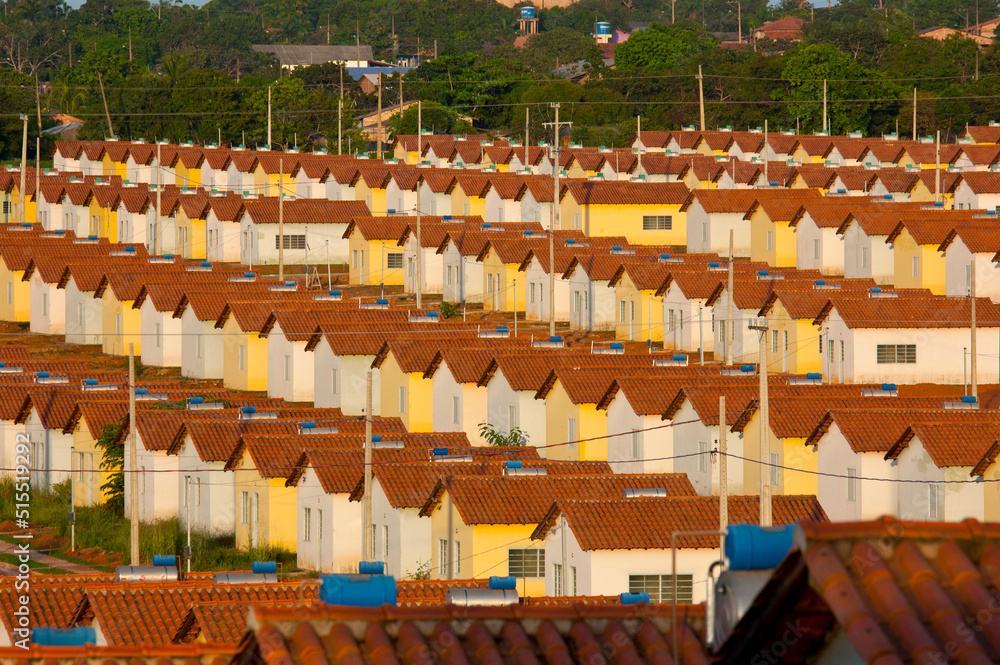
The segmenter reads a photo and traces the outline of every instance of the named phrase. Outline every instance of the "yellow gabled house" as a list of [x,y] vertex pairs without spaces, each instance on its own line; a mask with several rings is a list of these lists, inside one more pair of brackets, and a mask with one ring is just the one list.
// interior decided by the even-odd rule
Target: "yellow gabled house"
[[486,217],[486,195],[489,183],[489,174],[476,172],[459,173],[446,193],[450,195],[451,201],[451,209],[450,214],[454,217],[462,217],[475,216]]
[[107,497],[107,492],[101,488],[108,481],[114,470],[103,470],[101,466],[104,450],[96,445],[108,426],[118,438],[127,434],[128,416],[128,402],[119,395],[119,399],[82,400],[77,403],[63,431],[73,436],[73,469],[77,475],[74,485],[73,506],[93,506],[103,504]]
[[621,265],[609,281],[609,287],[615,289],[615,325],[616,339],[632,341],[637,340],[662,341],[664,332],[662,295],[657,295],[670,275],[670,264],[646,262],[628,262]]
[[381,417],[399,417],[408,432],[433,432],[433,403],[432,378],[424,376],[440,345],[440,340],[426,339],[416,340],[390,339],[385,343],[373,362],[372,367],[380,370]]
[[215,328],[223,330],[223,387],[233,390],[262,392],[267,390],[268,367],[268,345],[266,337],[261,338],[260,333],[276,305],[269,300],[253,301],[247,293],[247,301],[231,301],[226,304],[215,324]]
[[375,163],[358,168],[357,179],[353,183],[355,200],[364,201],[373,215],[386,215],[387,209],[386,188],[390,180],[389,171],[384,165]]
[[589,236],[625,236],[631,244],[684,246],[687,242],[686,215],[681,209],[689,194],[687,186],[680,182],[653,183],[622,181],[571,180],[561,186],[560,201],[560,229],[579,230]]
[[28,322],[30,318],[30,282],[22,279],[31,261],[32,253],[13,243],[5,242],[0,244],[0,286],[3,290],[0,299],[0,320],[11,322]]
[[211,208],[208,201],[208,197],[193,192],[187,193],[182,192],[178,198],[175,213],[176,232],[177,236],[175,252],[186,259],[199,260],[205,260],[207,247],[207,217]]
[[[894,278],[893,283],[896,288],[926,288],[936,295],[945,295],[945,255],[940,246],[954,233],[954,224],[944,223],[944,219],[934,219],[942,213],[931,212],[920,216],[914,214],[914,218],[900,221],[887,237],[886,242],[892,249],[894,264]],[[968,223],[975,223],[969,218]]]
[[414,218],[407,216],[394,216],[392,217],[356,217],[348,225],[342,236],[348,240],[349,262],[349,280],[351,284],[362,285],[404,285],[404,250],[397,245]]
[[225,469],[234,473],[235,497],[235,542],[237,549],[245,551],[255,548],[272,547],[295,551],[297,542],[297,486],[285,484],[294,469],[302,452],[301,445],[292,444],[287,436],[253,436],[244,434],[226,464]]
[[806,285],[792,289],[778,289],[770,293],[758,315],[768,318],[768,371],[801,374],[821,372],[823,363],[823,341],[820,329],[813,323],[832,296],[839,296],[844,293],[841,289],[829,290],[821,288],[826,284],[810,287]]
[[102,318],[102,352],[109,355],[125,356],[129,355],[129,345],[134,344],[134,354],[138,356],[141,352],[141,310],[133,308],[133,304],[144,283],[151,276],[135,273],[108,272],[95,292],[95,297],[101,298]]
[[484,287],[482,297],[484,309],[488,311],[523,312],[525,308],[527,287],[524,275],[520,273],[520,268],[531,249],[539,247],[539,240],[532,240],[522,237],[497,237],[489,240],[483,247],[476,260],[482,264],[483,274],[482,283]]
[[797,261],[797,237],[792,221],[797,219],[804,202],[813,199],[819,199],[820,195],[816,190],[801,190],[795,197],[782,196],[771,197],[764,193],[752,204],[744,217],[750,223],[751,239],[751,260],[763,263],[776,268],[795,268]]

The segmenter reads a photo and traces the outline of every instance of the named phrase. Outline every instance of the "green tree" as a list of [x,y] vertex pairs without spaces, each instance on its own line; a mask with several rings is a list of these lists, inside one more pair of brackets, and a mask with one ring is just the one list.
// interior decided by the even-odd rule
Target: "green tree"
[[661,71],[680,66],[687,60],[714,46],[712,41],[698,25],[688,22],[684,25],[668,26],[655,23],[648,29],[633,34],[625,43],[618,46],[615,52],[615,63],[617,68],[626,71],[644,70],[653,71]]
[[124,444],[120,435],[124,425],[124,418],[116,424],[105,426],[100,437],[95,443],[96,447],[102,451],[100,466],[102,470],[109,472],[106,481],[101,487],[105,494],[105,507],[119,517],[124,515],[124,497],[125,493],[124,480]]

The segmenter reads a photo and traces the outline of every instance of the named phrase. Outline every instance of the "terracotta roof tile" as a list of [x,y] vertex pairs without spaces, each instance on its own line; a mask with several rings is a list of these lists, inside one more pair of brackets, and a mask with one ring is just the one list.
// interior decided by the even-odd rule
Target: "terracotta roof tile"
[[[814,321],[818,325],[827,318],[833,309],[849,328],[966,328],[970,326],[971,316],[971,306],[968,298],[937,296],[928,297],[900,295],[896,298],[860,298],[840,297],[831,299],[830,303]],[[989,298],[977,298],[977,326],[988,328],[1000,327],[1000,313]]]
[[576,181],[570,180],[561,187],[561,199],[568,193],[579,205],[632,205],[647,204],[680,205],[686,201],[690,190],[682,183],[677,182],[663,183],[639,183],[627,181],[604,181],[594,180]]

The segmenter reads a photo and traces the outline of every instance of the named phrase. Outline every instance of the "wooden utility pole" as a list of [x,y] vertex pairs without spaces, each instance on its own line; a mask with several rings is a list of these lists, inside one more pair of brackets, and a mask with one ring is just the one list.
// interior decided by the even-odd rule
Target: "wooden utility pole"
[[35,75],[36,89],[36,110],[38,131],[40,136],[42,130],[42,121],[40,101],[40,85],[39,80],[37,72]]
[[129,60],[129,63],[133,61],[132,38],[132,31],[131,26],[129,26],[128,33]]
[[[720,479],[719,486],[719,532],[725,532],[728,525],[728,486],[727,425],[726,402],[725,394],[721,394],[719,398],[719,466]],[[720,549],[725,552],[725,538],[723,534],[720,538]]]
[[699,96],[700,128],[703,133],[706,129],[705,118],[704,97],[702,67],[699,63],[698,74]]
[[270,150],[272,143],[272,90],[270,85],[268,88],[268,100],[267,123],[267,149]]
[[402,66],[401,61],[397,61],[398,66],[399,86],[399,111],[400,117],[402,117],[403,109],[404,98],[403,91],[403,77]]
[[417,180],[416,189],[416,261],[415,274],[416,282],[415,286],[416,300],[416,308],[419,310],[422,306],[422,281],[421,260],[422,256],[421,237],[421,197],[420,193],[422,177],[418,176]]
[[326,41],[327,45],[330,45],[330,12],[328,12],[328,16],[327,17],[328,21],[327,22]]
[[283,201],[284,197],[283,182],[283,158],[279,157],[279,172],[278,195],[278,243],[279,265],[279,280],[283,285],[284,279],[284,243],[285,245],[283,230]]
[[526,107],[525,134],[524,149],[525,149],[523,166],[527,167],[529,160],[528,154],[529,142],[530,120],[530,107]]
[[725,364],[728,366],[733,364],[735,327],[733,323],[734,275],[733,258],[734,232],[731,228],[729,239],[729,250],[727,270],[727,285],[728,293],[726,313],[726,319],[723,330],[724,336],[724,342]]
[[342,155],[342,120],[343,100],[341,97],[338,101],[338,138],[337,142],[338,148],[338,155]]
[[917,90],[914,86],[913,93],[913,112],[912,116],[913,122],[912,135],[912,139],[915,143],[917,140]]
[[363,505],[363,549],[362,560],[367,560],[371,555],[373,541],[372,528],[372,507],[371,494],[372,472],[372,450],[373,446],[372,437],[372,371],[370,369],[366,375],[365,441],[364,446],[364,471],[363,480],[364,484]]
[[379,71],[377,80],[378,84],[377,117],[377,159],[381,161],[383,157],[382,150],[382,115],[383,111],[382,102],[382,75]]
[[357,62],[356,66],[361,67],[360,37],[360,23],[358,20],[356,23],[356,54]]
[[101,91],[102,99],[109,131],[109,136],[114,137],[114,132],[110,115],[107,101],[100,72],[98,71],[99,86]]
[[636,150],[637,154],[637,159],[636,176],[641,175],[642,165],[642,159],[643,145],[641,137],[641,116],[637,114],[637,146]]
[[[542,123],[546,125],[552,125],[554,133],[554,143],[552,155],[554,176],[553,180],[554,186],[554,193],[552,223],[549,232],[549,326],[550,336],[555,336],[555,315],[554,294],[555,280],[554,234],[560,223],[560,209],[559,205],[560,193],[560,125],[569,125],[573,123],[560,123],[559,118],[560,103],[554,102],[549,106],[554,109],[554,123]],[[526,160],[527,158],[527,146],[526,148]]]
[[418,155],[417,159],[419,164],[421,162],[422,146],[422,100],[417,99],[417,103],[418,123],[417,121],[418,128],[417,134],[418,142],[417,140]]
[[764,133],[763,154],[764,178],[765,186],[770,186],[768,171],[768,158],[767,154],[768,148],[768,120],[764,119]]
[[139,530],[138,472],[137,461],[135,376],[134,353],[134,344],[129,342],[129,375],[128,379],[129,397],[129,458],[130,472],[130,507],[129,511],[130,523],[130,562],[132,566],[140,565]]
[[758,324],[750,324],[749,329],[760,332],[759,359],[759,375],[760,381],[759,388],[760,440],[759,444],[760,502],[760,525],[767,528],[772,524],[771,504],[769,434],[768,401],[767,339],[768,325],[766,318],[760,317]]
[[970,360],[970,376],[971,394],[974,398],[978,396],[977,357],[977,330],[976,275],[976,258],[974,252],[971,259],[970,273],[970,299],[971,321]]

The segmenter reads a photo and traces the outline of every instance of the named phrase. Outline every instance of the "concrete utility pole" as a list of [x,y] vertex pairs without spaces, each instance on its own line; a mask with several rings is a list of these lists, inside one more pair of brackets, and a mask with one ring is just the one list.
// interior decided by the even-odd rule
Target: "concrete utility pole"
[[937,129],[935,141],[935,202],[940,201],[941,176],[940,171],[940,130]]
[[132,30],[130,25],[128,31],[128,38],[129,58],[129,62],[133,62],[132,39]]
[[361,66],[360,37],[360,23],[358,20],[356,23],[356,54],[357,62],[356,66],[360,68]]
[[826,132],[828,123],[827,112],[827,81],[825,78],[823,81],[823,101],[822,118],[823,126],[822,131]]
[[382,150],[382,77],[381,72],[377,74],[378,90],[378,97],[377,104],[378,108],[377,117],[377,159],[381,161],[383,157]]
[[368,370],[366,377],[365,441],[364,446],[364,467],[363,522],[363,549],[362,560],[367,560],[371,556],[373,541],[373,537],[371,532],[372,516],[371,486],[372,480],[372,408],[372,371]]
[[338,148],[338,155],[342,155],[342,118],[343,98],[341,97],[338,101],[338,138],[337,142]]
[[971,394],[974,398],[978,396],[977,355],[977,330],[976,275],[976,258],[974,253],[971,258],[970,279],[970,299],[971,321],[970,360],[970,374]]
[[636,175],[639,176],[642,169],[642,160],[641,156],[643,151],[643,145],[641,137],[641,116],[637,114],[637,160]]
[[702,67],[699,63],[698,72],[699,98],[700,128],[700,131],[706,131],[705,117],[704,98],[703,82]]
[[417,153],[418,151],[417,162],[419,166],[422,154],[422,101],[418,99],[417,104],[418,121],[417,123],[418,127],[417,136]]
[[913,118],[912,139],[915,143],[917,140],[917,90],[914,86],[913,93]]
[[[560,124],[569,126],[573,123],[559,123],[559,113],[560,103],[550,103],[550,107],[554,109],[554,123],[543,123],[544,126],[552,125],[554,132],[554,143],[552,155],[554,176],[553,180],[554,186],[554,196],[552,218],[552,222],[549,232],[549,324],[550,336],[555,336],[555,317],[554,294],[555,279],[554,234],[560,223],[560,209],[559,204],[560,196]],[[527,145],[526,147],[526,160],[527,158]]]
[[136,427],[135,367],[134,362],[134,344],[129,342],[129,374],[128,378],[129,396],[129,463],[131,472],[130,477],[130,508],[129,512],[130,522],[130,562],[132,566],[140,565],[139,522],[138,482]]
[[524,149],[525,149],[523,166],[527,167],[529,160],[528,154],[529,140],[530,118],[530,107],[526,107],[525,134]]
[[765,186],[769,186],[770,184],[768,173],[768,159],[767,155],[768,145],[768,120],[765,118],[764,125],[763,159],[764,163],[764,178]]
[[268,88],[268,101],[267,124],[267,148],[270,149],[272,142],[272,90],[270,86]]
[[766,318],[761,317],[758,323],[748,327],[760,333],[759,359],[760,427],[760,452],[759,456],[760,488],[760,525],[766,527],[771,526],[771,504],[769,434],[768,402],[767,339],[768,326]]
[[278,195],[278,236],[279,280],[283,285],[284,279],[284,243],[285,245],[283,230],[283,201],[284,197],[283,180],[283,158],[279,157],[279,172]]
[[[22,224],[26,221],[26,192],[25,194],[26,182],[27,150],[27,140],[29,116],[23,113],[20,117],[23,122],[23,130],[22,147],[20,179],[19,194],[19,217]],[[40,193],[36,191],[35,195],[37,201]]]
[[152,242],[152,252],[155,256],[157,252],[158,242],[157,242],[160,229],[161,215],[161,195],[163,186],[162,177],[161,144],[157,140],[157,158],[156,187],[156,212],[153,237]]
[[404,98],[403,91],[403,77],[402,66],[401,61],[398,61],[399,89],[399,113],[401,118],[403,111]]
[[422,281],[421,260],[422,256],[421,237],[421,197],[420,193],[422,177],[418,175],[416,187],[416,261],[415,276],[416,282],[415,286],[416,298],[416,306],[418,310],[422,307]]
[[70,551],[75,550],[75,487],[76,465],[76,455],[75,446],[71,445],[70,451],[71,457],[70,480],[71,482],[69,522],[71,539]]
[[[719,471],[720,475],[719,494],[719,532],[725,532],[728,525],[728,478],[727,435],[726,399],[724,393],[719,396]],[[720,538],[720,550],[725,553],[725,538],[723,534]]]
[[731,229],[729,239],[729,250],[727,270],[727,283],[728,295],[727,302],[726,319],[723,325],[725,364],[728,366],[732,365],[734,360],[733,356],[734,352],[733,345],[735,332],[733,322],[734,276],[733,272],[734,230]]

